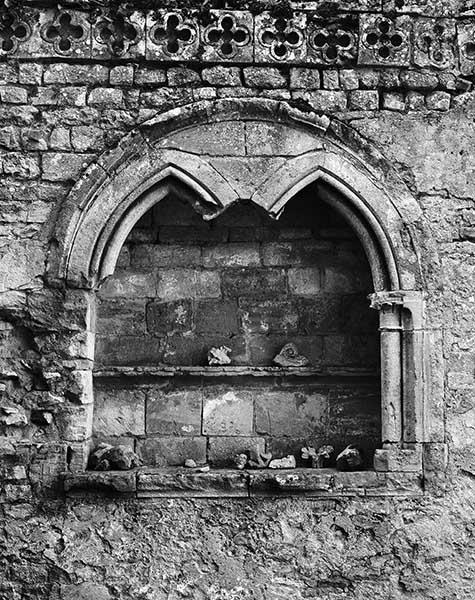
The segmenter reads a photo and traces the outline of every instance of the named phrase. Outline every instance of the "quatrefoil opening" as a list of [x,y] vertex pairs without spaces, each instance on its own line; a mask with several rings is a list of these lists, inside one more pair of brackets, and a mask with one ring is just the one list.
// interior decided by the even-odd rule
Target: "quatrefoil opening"
[[231,58],[235,56],[241,47],[245,46],[250,42],[251,36],[249,31],[244,25],[238,24],[231,15],[225,15],[215,24],[209,25],[206,29],[204,35],[205,42],[215,47],[217,52],[225,58]]
[[184,23],[180,16],[171,13],[166,19],[164,24],[158,24],[153,27],[151,33],[151,37],[154,42],[163,46],[164,51],[171,55],[176,55],[180,53],[183,47],[193,43],[196,37],[196,33],[191,27]]
[[393,24],[383,18],[378,23],[375,31],[372,31],[366,34],[364,40],[367,46],[373,49],[382,60],[390,58],[395,51],[397,52],[402,46],[404,42],[404,39],[401,33],[394,29]]
[[0,15],[0,30],[1,50],[6,53],[10,53],[16,51],[19,42],[25,41],[31,34],[31,28],[25,23],[20,21],[15,12],[7,12]]
[[41,36],[45,41],[54,45],[55,51],[61,54],[69,54],[73,48],[75,43],[82,41],[86,35],[84,28],[80,25],[74,24],[71,15],[67,13],[61,13],[52,24],[45,25],[41,30]]
[[117,15],[112,19],[97,22],[95,36],[96,40],[101,44],[106,45],[110,53],[115,56],[122,56],[129,50],[130,46],[138,43],[140,36],[136,27],[121,15]]
[[261,35],[261,43],[268,48],[273,56],[278,59],[284,59],[290,51],[302,45],[303,37],[302,33],[295,28],[284,18],[280,18],[275,21],[272,29],[264,29]]

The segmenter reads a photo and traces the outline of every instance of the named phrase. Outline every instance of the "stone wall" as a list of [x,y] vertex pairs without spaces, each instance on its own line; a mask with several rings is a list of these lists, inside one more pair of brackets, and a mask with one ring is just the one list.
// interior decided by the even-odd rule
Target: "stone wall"
[[[374,598],[382,599],[473,599],[475,571],[473,526],[475,455],[473,444],[475,378],[474,359],[474,177],[473,6],[468,2],[368,2],[300,5],[304,12],[290,28],[276,23],[275,3],[246,5],[240,23],[249,32],[238,55],[228,56],[218,42],[206,45],[207,14],[183,13],[197,35],[175,54],[163,32],[151,39],[156,17],[140,6],[132,19],[142,36],[125,31],[122,11],[90,14],[88,4],[74,4],[73,30],[60,23],[56,9],[31,2],[16,6],[14,15],[2,5],[0,83],[0,146],[1,150],[0,213],[0,501],[0,599],[115,599],[122,598],[307,599]],[[415,287],[424,292],[433,352],[430,402],[433,427],[424,451],[424,495],[415,499],[400,491],[348,491],[331,498],[254,498],[174,499],[63,498],[60,473],[80,469],[93,416],[91,375],[90,291],[49,276],[62,240],[56,237],[58,217],[73,197],[86,198],[80,187],[94,172],[98,188],[105,171],[118,179],[116,194],[120,194],[121,157],[131,150],[122,139],[132,132],[145,131],[152,118],[160,125],[163,112],[175,108],[175,128],[193,115],[213,119],[224,99],[234,99],[235,116],[243,113],[248,98],[272,106],[277,123],[290,108],[316,127],[300,131],[299,140],[311,140],[331,153],[336,145],[345,146],[378,189],[391,190],[408,225],[391,241],[413,259],[412,268],[422,274]],[[295,138],[276,139],[262,137],[260,151],[272,155],[295,151]],[[248,180],[239,169],[227,174],[231,188],[242,190]],[[270,162],[251,173],[258,184]],[[95,35],[109,23],[115,35]],[[437,453],[447,443],[448,464]],[[383,225],[393,232],[394,214]],[[161,157],[155,149],[149,168]],[[208,102],[194,114],[190,106]],[[259,36],[262,27],[274,35]]]

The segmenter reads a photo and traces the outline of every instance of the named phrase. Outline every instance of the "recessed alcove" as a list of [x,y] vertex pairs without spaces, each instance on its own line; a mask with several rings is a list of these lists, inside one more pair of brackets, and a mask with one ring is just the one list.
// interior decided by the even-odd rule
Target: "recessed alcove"
[[[149,466],[181,466],[186,457],[218,468],[231,466],[236,453],[256,449],[271,451],[277,457],[293,452],[299,460],[302,445],[332,444],[338,452],[351,442],[363,448],[370,467],[374,449],[381,446],[381,416],[378,313],[370,309],[367,295],[374,291],[370,267],[362,247],[349,224],[320,197],[317,187],[311,184],[290,200],[277,221],[251,202],[236,203],[214,219],[206,221],[180,193],[171,193],[150,209],[132,229],[121,251],[114,274],[98,290],[94,387],[94,439],[131,444]],[[294,342],[310,364],[300,368],[278,368],[271,361],[287,342]],[[206,361],[209,347],[222,345],[231,348],[231,366],[209,367]]]

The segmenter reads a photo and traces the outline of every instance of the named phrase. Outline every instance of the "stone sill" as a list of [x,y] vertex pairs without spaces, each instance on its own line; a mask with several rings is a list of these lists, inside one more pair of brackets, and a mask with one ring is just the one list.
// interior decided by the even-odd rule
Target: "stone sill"
[[122,471],[67,473],[63,475],[64,493],[69,497],[94,495],[123,496],[142,499],[153,498],[249,498],[262,496],[279,497],[295,496],[326,499],[348,497],[359,497],[420,496],[423,492],[422,479],[420,473],[410,472],[386,472],[365,471],[357,472],[340,472],[333,469],[313,469],[303,468],[288,470],[257,470],[213,469],[205,473],[183,468],[156,468],[142,467],[131,471]]
[[145,376],[162,377],[187,376],[220,377],[252,376],[257,377],[286,377],[290,376],[311,377],[378,377],[379,373],[367,369],[349,368],[344,369],[328,367],[324,369],[315,367],[290,367],[268,366],[236,366],[138,366],[134,367],[126,366],[107,367],[94,370],[93,375],[98,378],[117,377],[141,377]]

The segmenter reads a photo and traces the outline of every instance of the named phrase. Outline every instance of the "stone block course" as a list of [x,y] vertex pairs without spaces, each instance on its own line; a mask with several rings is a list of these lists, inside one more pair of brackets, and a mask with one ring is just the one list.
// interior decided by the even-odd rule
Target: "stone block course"
[[302,89],[306,90],[311,89],[319,89],[321,86],[321,79],[319,70],[300,67],[295,67],[290,69],[290,89]]
[[96,389],[94,401],[94,411],[93,430],[94,434],[100,438],[103,436],[140,436],[145,434],[145,393],[137,390],[128,390],[112,389],[101,391]]
[[197,266],[201,264],[201,249],[198,247],[167,244],[135,244],[130,248],[131,264],[135,268],[180,267]]
[[201,80],[200,74],[196,71],[190,68],[182,67],[174,67],[167,70],[167,79],[169,87],[180,86],[187,86],[193,84],[199,83]]
[[260,265],[260,256],[258,244],[250,244],[229,243],[217,246],[212,246],[203,248],[202,253],[203,266],[207,268],[226,267],[252,267]]
[[262,269],[250,267],[246,268],[226,269],[222,271],[222,286],[223,294],[227,296],[239,296],[243,295],[250,296],[256,296],[281,295],[287,293],[287,284],[284,270],[279,268],[272,268]]
[[235,467],[235,455],[243,453],[261,453],[265,452],[266,446],[266,442],[264,438],[260,437],[251,437],[237,436],[235,437],[209,437],[208,446],[208,460],[213,467]]
[[362,111],[371,110],[377,110],[379,107],[379,94],[377,90],[359,90],[350,92],[349,97],[349,108],[352,110],[364,110]]
[[262,391],[255,401],[255,433],[269,435],[274,437],[285,436],[300,438],[310,436],[321,435],[327,426],[328,412],[328,400],[326,395],[303,390],[299,392],[274,392]]
[[299,311],[298,306],[294,300],[280,299],[272,300],[270,299],[262,300],[244,297],[239,300],[240,323],[243,330],[248,333],[289,333],[297,331],[299,319]]
[[428,95],[426,99],[426,105],[429,110],[446,111],[450,109],[451,97],[449,93],[441,91],[435,91]]
[[202,464],[206,463],[206,437],[192,437],[159,436],[151,437],[137,443],[137,451],[146,465],[159,467],[174,466],[183,466],[186,459],[190,458],[194,459],[197,464]]
[[89,164],[95,157],[93,154],[79,153],[69,153],[54,152],[42,154],[42,164],[43,178],[48,181],[61,181],[76,180],[82,171],[84,171]]
[[144,298],[152,298],[156,296],[157,292],[157,277],[155,273],[149,272],[131,271],[133,272],[118,272],[114,277],[109,279],[101,286],[100,291],[101,297],[121,297]]
[[195,325],[197,334],[204,333],[212,334],[217,333],[223,336],[232,336],[238,332],[237,308],[237,302],[234,300],[213,300],[209,301],[200,301],[195,303]]
[[253,433],[253,419],[254,405],[251,393],[239,390],[233,391],[228,391],[224,388],[207,392],[203,400],[203,417],[202,432],[204,435],[217,436],[251,436]]
[[79,84],[83,85],[87,84],[94,85],[98,85],[107,83],[109,78],[109,68],[104,65],[86,65],[62,63],[54,63],[44,67],[43,80],[44,84]]
[[245,84],[250,87],[269,89],[285,88],[287,83],[286,77],[281,72],[278,68],[272,67],[262,68],[264,67],[245,67],[243,70]]
[[0,85],[0,100],[2,103],[21,104],[27,104],[28,95],[27,90],[21,87],[9,85]]
[[109,80],[110,85],[125,86],[129,86],[133,85],[134,79],[134,65],[117,65],[119,66],[112,67],[110,71]]
[[318,90],[311,92],[293,92],[292,97],[297,100],[302,100],[307,103],[314,110],[318,112],[332,112],[343,111],[347,106],[347,97],[346,93],[342,91],[324,90]]
[[152,389],[147,394],[146,417],[147,434],[175,435],[180,436],[195,436],[201,434],[202,393],[200,389],[187,388],[189,389],[177,390],[170,392],[158,389]]
[[223,86],[241,86],[241,72],[238,67],[218,66],[208,67],[202,70],[202,80],[212,85]]
[[288,271],[288,282],[291,293],[298,295],[312,295],[318,293],[322,286],[322,270],[318,267],[307,267],[305,268],[290,268]]
[[146,315],[147,329],[149,333],[161,335],[171,335],[177,333],[183,333],[190,332],[193,326],[193,308],[191,300],[185,299],[167,302],[159,302],[155,301],[147,303]]
[[340,89],[340,83],[339,74],[338,70],[334,69],[323,70],[322,77],[322,88],[329,90],[336,90]]
[[123,91],[116,88],[110,88],[102,87],[100,88],[95,88],[89,93],[87,102],[90,106],[102,108],[123,108]]
[[123,335],[141,335],[146,333],[145,318],[145,311],[146,299],[116,298],[107,298],[107,302],[103,300],[99,302],[96,328],[104,335],[120,336]]
[[221,294],[221,286],[220,275],[217,271],[189,269],[184,268],[180,269],[163,269],[159,272],[157,291],[157,296],[162,300],[172,300],[184,298],[218,298]]

